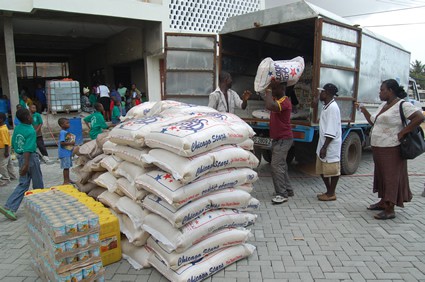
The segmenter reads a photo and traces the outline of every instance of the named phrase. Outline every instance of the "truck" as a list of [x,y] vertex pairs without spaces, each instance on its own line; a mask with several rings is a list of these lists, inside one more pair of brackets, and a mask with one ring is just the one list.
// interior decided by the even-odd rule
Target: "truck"
[[[269,57],[275,60],[287,60],[301,55],[305,62],[305,71],[294,88],[299,104],[297,108],[298,112],[292,116],[291,123],[294,136],[294,144],[289,153],[287,161],[309,162],[315,160],[316,156],[315,152],[317,144],[319,119],[322,108],[320,104],[314,107],[312,101],[318,87],[330,82],[338,86],[340,95],[335,99],[340,108],[342,125],[341,172],[347,175],[355,173],[361,160],[362,149],[370,144],[370,126],[362,114],[356,110],[355,102],[363,103],[370,112],[374,112],[381,102],[378,95],[381,82],[392,77],[407,88],[409,84],[410,53],[399,44],[369,31],[321,8],[304,1],[298,1],[285,5],[242,15],[230,17],[214,40],[214,36],[207,40],[200,35],[188,34],[166,34],[166,60],[165,97],[203,105],[207,104],[209,93],[213,91],[217,73],[222,70],[231,73],[233,82],[232,89],[239,93],[248,87],[252,90],[258,65],[264,58]],[[256,131],[254,151],[258,158],[271,162],[269,130],[269,120],[252,116],[253,112],[264,109],[264,102],[260,95],[252,95],[245,110],[239,110],[235,113],[245,120]],[[177,63],[179,58],[184,67],[181,74],[183,79],[177,79],[179,67]],[[189,44],[190,48],[179,48],[184,44]],[[176,44],[177,36],[183,36],[180,41]],[[173,39],[167,41],[167,36]],[[192,56],[191,52],[198,53]]]
[[408,98],[410,102],[423,111],[425,111],[425,90],[420,89],[418,84],[417,84],[415,79],[411,78],[409,78],[409,87],[407,92],[408,94]]

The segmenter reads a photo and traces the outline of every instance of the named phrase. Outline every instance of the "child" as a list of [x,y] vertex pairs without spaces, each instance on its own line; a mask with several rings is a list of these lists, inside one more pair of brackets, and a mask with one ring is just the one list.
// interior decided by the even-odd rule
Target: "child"
[[33,120],[32,124],[36,132],[37,137],[36,139],[36,143],[39,150],[42,156],[42,160],[46,163],[50,161],[47,150],[46,150],[42,134],[42,132],[41,128],[43,124],[43,121],[41,116],[37,111],[36,104],[35,106],[34,104],[30,106],[30,110],[32,115],[32,120]]
[[1,177],[0,182],[0,186],[5,186],[9,183],[11,179],[16,179],[17,177],[15,173],[13,165],[10,158],[10,153],[9,148],[11,144],[11,140],[9,132],[6,124],[5,123],[7,117],[4,113],[0,113],[0,171]]
[[84,118],[84,121],[87,126],[90,130],[89,135],[92,140],[96,139],[99,134],[102,133],[102,129],[106,129],[109,127],[108,126],[105,121],[103,114],[104,110],[102,104],[98,103],[97,102],[94,106],[96,111],[92,114]]
[[115,125],[119,123],[120,123],[120,118],[121,114],[120,107],[121,102],[115,99],[113,99],[114,105],[112,112],[112,124]]
[[[15,127],[20,124],[20,122],[15,113],[14,123],[14,127]],[[22,105],[18,104],[16,106],[16,112],[18,111],[18,110],[22,108]]]
[[74,184],[70,179],[69,169],[72,167],[72,155],[73,147],[75,144],[75,135],[67,131],[70,127],[68,118],[61,118],[57,121],[62,130],[60,132],[59,138],[58,155],[61,165],[61,169],[63,169],[63,176],[64,180],[63,185]]
[[24,194],[29,188],[32,179],[33,189],[38,189],[44,187],[43,179],[38,156],[36,152],[36,132],[32,125],[32,117],[28,109],[19,109],[16,114],[21,123],[15,128],[12,138],[12,146],[18,157],[20,177],[18,185],[9,197],[4,207],[0,207],[0,213],[4,214],[9,220],[16,220],[17,218],[15,214],[19,207],[24,196]]

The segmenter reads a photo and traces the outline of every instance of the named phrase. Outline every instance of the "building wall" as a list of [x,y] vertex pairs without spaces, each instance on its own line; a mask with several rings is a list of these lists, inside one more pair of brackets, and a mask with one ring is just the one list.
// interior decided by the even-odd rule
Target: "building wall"
[[131,66],[132,79],[143,91],[148,93],[150,99],[158,101],[161,97],[160,69],[159,63],[164,57],[164,32],[170,32],[215,34],[219,32],[226,21],[228,17],[264,9],[266,0],[144,0],[110,0],[96,1],[78,0],[68,1],[46,0],[0,0],[0,10],[30,13],[35,10],[47,10],[108,17],[140,20],[140,28],[130,28],[110,38],[104,43],[89,48],[81,58],[73,58],[72,61],[83,63],[84,67],[71,67],[75,77],[81,77],[81,81],[92,83],[91,74],[97,70],[102,70],[105,82],[110,84],[114,84],[113,66],[124,64]]
[[201,33],[206,33],[215,34],[219,32],[228,18],[229,17],[256,11],[264,9],[265,5],[265,0],[235,0],[231,1],[227,0],[189,0],[185,1],[179,0],[167,0],[169,9],[168,17],[164,24],[166,31],[172,32]]
[[143,32],[142,28],[129,28],[119,34],[108,39],[106,45],[106,59],[108,64],[113,65],[121,64],[143,59],[144,47],[143,48],[144,42]]
[[36,9],[74,13],[102,16],[106,16],[124,18],[145,20],[158,21],[163,21],[168,15],[168,10],[164,8],[162,0],[143,0],[106,0],[98,1],[76,0],[68,1],[46,0],[0,0],[0,10],[30,13]]

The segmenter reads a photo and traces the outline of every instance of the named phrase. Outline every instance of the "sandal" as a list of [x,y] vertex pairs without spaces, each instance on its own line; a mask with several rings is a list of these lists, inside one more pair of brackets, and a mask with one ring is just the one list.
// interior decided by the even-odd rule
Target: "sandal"
[[381,203],[375,203],[377,204],[373,204],[368,207],[367,206],[367,210],[381,210],[381,211],[385,209],[384,207],[379,204]]
[[374,216],[375,219],[380,220],[394,219],[395,218],[395,214],[394,212],[390,213],[387,214],[385,211],[383,211],[379,213]]

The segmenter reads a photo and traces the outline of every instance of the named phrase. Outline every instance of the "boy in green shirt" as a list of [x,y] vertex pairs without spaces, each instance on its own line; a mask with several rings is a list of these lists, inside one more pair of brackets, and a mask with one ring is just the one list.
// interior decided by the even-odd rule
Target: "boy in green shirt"
[[113,101],[114,103],[114,107],[113,107],[111,120],[113,125],[120,123],[120,118],[121,114],[120,107],[120,103],[119,101],[114,99]]
[[103,116],[103,112],[104,110],[102,104],[98,103],[97,102],[94,106],[96,111],[92,114],[84,118],[84,121],[87,126],[90,130],[89,133],[90,137],[92,140],[96,139],[99,134],[102,133],[102,129],[106,129],[110,126],[107,125]]
[[12,138],[12,146],[17,156],[19,164],[19,172],[20,176],[18,185],[9,197],[4,207],[0,207],[0,213],[4,214],[9,220],[16,220],[17,218],[15,214],[19,207],[26,191],[28,191],[32,179],[33,189],[38,189],[44,187],[43,179],[38,156],[36,152],[36,132],[32,125],[32,117],[28,109],[19,109],[16,114],[21,123],[15,128]]
[[37,139],[36,142],[38,148],[42,156],[42,160],[46,163],[50,161],[47,150],[46,150],[42,134],[42,132],[41,128],[43,124],[43,121],[41,116],[37,111],[36,104],[35,106],[34,104],[30,106],[30,110],[32,115],[32,120],[33,120],[32,124],[36,132]]

